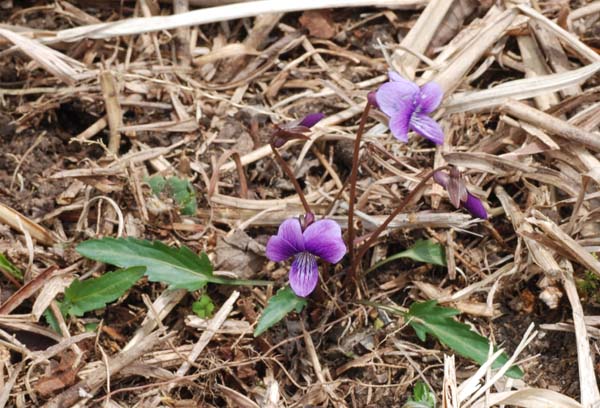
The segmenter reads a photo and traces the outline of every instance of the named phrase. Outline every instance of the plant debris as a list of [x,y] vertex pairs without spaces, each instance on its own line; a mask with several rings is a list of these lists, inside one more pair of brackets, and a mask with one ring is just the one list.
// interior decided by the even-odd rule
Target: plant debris
[[[598,369],[600,246],[600,7],[591,1],[306,0],[36,1],[0,0],[0,371],[0,407],[140,406],[159,407],[428,406],[456,408],[499,406],[591,407],[599,402]],[[310,239],[320,247],[286,249],[285,223],[298,223],[298,233],[325,223],[331,227]],[[310,263],[310,284],[290,284],[288,256],[271,256],[273,236],[292,258],[294,274]],[[332,240],[339,251],[314,268]]]

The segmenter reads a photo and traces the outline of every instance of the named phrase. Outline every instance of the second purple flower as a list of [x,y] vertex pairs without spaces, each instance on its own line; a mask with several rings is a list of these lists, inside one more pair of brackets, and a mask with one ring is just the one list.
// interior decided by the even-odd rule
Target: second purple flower
[[334,221],[326,219],[319,220],[311,224],[303,230],[299,219],[292,218],[285,221],[280,225],[277,235],[272,236],[267,243],[266,254],[269,259],[276,262],[282,262],[294,256],[289,276],[290,285],[295,294],[302,297],[306,297],[315,289],[318,282],[318,272],[317,257],[331,263],[338,263],[346,253],[347,249],[342,237],[340,226]]
[[390,80],[379,87],[375,94],[377,105],[389,118],[389,127],[393,135],[400,141],[407,142],[409,129],[414,131],[436,144],[443,144],[444,134],[440,125],[428,115],[440,105],[443,96],[443,92],[440,86],[433,82],[426,83],[421,87],[411,81],[405,79],[391,70],[389,74]]

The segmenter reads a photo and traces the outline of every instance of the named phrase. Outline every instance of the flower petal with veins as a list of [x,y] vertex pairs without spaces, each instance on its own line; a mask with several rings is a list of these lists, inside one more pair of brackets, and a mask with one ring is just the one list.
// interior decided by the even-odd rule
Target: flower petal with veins
[[277,235],[271,237],[268,242],[266,248],[266,256],[271,260],[277,262],[283,261],[305,250],[304,239],[300,223],[298,219],[292,218],[284,221],[279,227]]
[[318,280],[318,266],[315,256],[307,252],[300,252],[294,259],[289,275],[290,285],[295,294],[302,297],[308,296],[316,287]]
[[440,125],[434,120],[428,116],[424,114],[418,113],[412,115],[410,122],[410,129],[418,133],[422,136],[435,143],[436,144],[443,144],[444,140],[444,134],[442,129]]
[[331,263],[337,263],[343,258],[346,253],[346,246],[342,237],[341,229],[338,223],[332,220],[327,219],[323,219],[313,223],[307,227],[303,234],[304,236],[305,250]]

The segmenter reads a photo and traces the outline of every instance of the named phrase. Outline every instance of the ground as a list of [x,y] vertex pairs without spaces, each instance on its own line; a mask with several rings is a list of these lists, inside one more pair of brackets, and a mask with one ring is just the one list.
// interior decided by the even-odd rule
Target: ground
[[[428,382],[440,406],[465,407],[467,401],[441,400],[452,379],[459,384],[476,374],[479,364],[454,352],[444,340],[430,335],[422,342],[406,319],[389,309],[434,299],[461,312],[456,318],[512,355],[532,323],[537,331],[518,357],[523,378],[497,381],[491,393],[534,387],[559,407],[558,393],[585,404],[597,391],[597,331],[600,231],[598,221],[600,169],[598,66],[598,9],[586,1],[538,1],[515,8],[508,2],[453,1],[446,13],[442,1],[403,2],[403,8],[340,8],[254,16],[155,31],[149,22],[127,37],[104,33],[105,26],[62,42],[67,29],[98,23],[157,16],[174,14],[170,2],[8,1],[0,13],[1,29],[18,34],[16,39],[0,30],[0,280],[0,367],[5,374],[0,395],[1,406],[206,406],[278,407],[283,406],[403,406],[420,380]],[[288,282],[289,263],[269,261],[264,248],[282,220],[304,213],[295,188],[268,146],[277,128],[315,111],[326,117],[303,137],[289,141],[279,150],[318,218],[326,216],[340,222],[346,240],[352,166],[357,164],[355,229],[358,237],[373,231],[410,193],[416,196],[384,232],[358,262],[358,278],[352,279],[349,255],[336,265],[320,263],[320,283],[301,312],[292,312],[259,337],[252,334],[269,300]],[[74,279],[98,279],[116,267],[82,257],[75,247],[83,242],[121,235],[206,253],[219,277],[270,281],[269,286],[209,284],[198,290],[173,290],[147,275],[109,302],[77,316],[59,310]],[[445,131],[445,144],[437,146],[412,131],[406,144],[395,139],[387,128],[388,116],[373,106],[363,133],[358,125],[369,94],[387,80],[391,69],[420,84],[434,80],[445,91],[442,105],[433,115]],[[448,165],[459,168],[469,191],[483,201],[490,217],[484,222],[451,205],[447,191],[430,181],[417,188],[430,169]],[[402,257],[364,274],[378,261],[411,247],[424,238],[444,249],[444,266]],[[183,179],[197,206],[189,214],[170,190],[152,191],[152,176]],[[207,294],[214,308],[204,320],[193,311],[195,301]],[[498,86],[541,76],[546,89],[533,81],[520,83],[505,96]],[[363,135],[359,162],[353,160],[356,134]],[[10,273],[8,264],[26,273],[22,280]],[[179,1],[193,10],[204,1]],[[455,371],[444,357],[456,354]],[[587,363],[577,358],[588,349]]]

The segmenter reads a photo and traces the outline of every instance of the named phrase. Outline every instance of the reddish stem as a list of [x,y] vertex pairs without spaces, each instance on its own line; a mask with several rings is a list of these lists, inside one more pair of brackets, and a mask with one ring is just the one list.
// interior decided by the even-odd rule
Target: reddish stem
[[312,213],[311,209],[307,201],[303,191],[294,175],[292,171],[287,164],[283,159],[274,145],[270,143],[271,150],[272,150],[275,156],[276,160],[286,175],[292,183],[297,193],[304,208],[306,214]]
[[[429,171],[419,183],[406,197],[401,203],[385,220],[376,230],[369,234],[365,243],[361,245],[357,255],[357,259],[361,259],[372,244],[376,241],[379,236],[387,227],[391,222],[414,198],[425,186],[428,180],[438,171],[446,169],[449,166],[442,166],[442,167]],[[355,269],[351,272],[355,277],[357,264],[353,263],[350,267]]]
[[349,204],[348,213],[348,244],[351,267],[345,283],[356,282],[356,260],[354,244],[355,231],[354,228],[354,209],[356,197],[356,190],[360,144],[370,109],[371,105],[368,101],[362,114],[354,143],[352,166],[350,178]]

